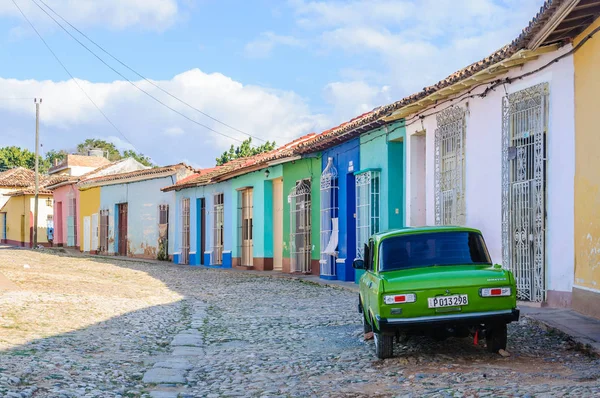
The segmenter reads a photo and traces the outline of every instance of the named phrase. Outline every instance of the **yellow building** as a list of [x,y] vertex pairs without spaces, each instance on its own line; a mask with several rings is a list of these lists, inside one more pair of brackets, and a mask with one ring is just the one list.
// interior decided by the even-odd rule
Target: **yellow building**
[[[99,221],[100,199],[101,201],[100,193],[101,187],[88,188],[80,191],[79,200],[79,224],[82,238],[86,232],[81,230],[85,228],[93,234],[90,239],[92,242],[92,247],[97,248],[98,246]],[[86,219],[91,221],[91,225],[87,226],[84,222]],[[84,252],[84,244],[80,244],[80,250]],[[97,252],[97,250],[92,250],[92,252]]]
[[[3,215],[4,220],[3,243],[20,246],[32,247],[33,243],[34,213],[34,190],[28,188],[15,191],[5,194],[5,198],[8,198],[4,205],[0,210]],[[38,199],[38,219],[37,238],[38,244],[48,246],[48,223],[52,221],[53,210],[52,203],[52,192],[40,189]]]
[[[580,45],[574,55],[575,79],[575,163],[575,275],[572,302],[573,308],[580,312],[600,318],[600,131],[597,118],[600,107],[599,95],[600,91],[600,18],[591,25],[576,38],[573,44],[576,48]],[[590,34],[595,36],[588,40]]]

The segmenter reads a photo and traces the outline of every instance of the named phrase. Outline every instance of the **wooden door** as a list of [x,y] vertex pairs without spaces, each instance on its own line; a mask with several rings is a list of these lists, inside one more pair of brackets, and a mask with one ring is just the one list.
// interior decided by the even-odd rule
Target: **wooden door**
[[64,237],[64,230],[63,207],[63,202],[61,201],[55,203],[54,216],[55,227],[54,236],[54,241],[56,245],[62,246],[66,243]]
[[282,271],[283,245],[283,182],[280,178],[276,180],[273,180],[273,270]]
[[21,215],[21,225],[20,238],[21,246],[25,246],[25,215]]
[[85,216],[83,219],[83,250],[84,252],[88,252],[90,251],[91,241],[91,220],[90,216]]
[[197,236],[197,247],[196,245],[197,254],[200,259],[200,264],[205,265],[204,257],[204,253],[206,250],[206,213],[205,198],[197,199],[197,223],[196,227],[198,231]]
[[125,256],[128,254],[128,239],[127,234],[128,226],[127,228],[128,218],[128,207],[127,203],[123,203],[118,205],[118,254]]
[[91,217],[91,246],[90,250],[92,251],[96,251],[98,250],[99,240],[99,217],[98,213],[94,213]]

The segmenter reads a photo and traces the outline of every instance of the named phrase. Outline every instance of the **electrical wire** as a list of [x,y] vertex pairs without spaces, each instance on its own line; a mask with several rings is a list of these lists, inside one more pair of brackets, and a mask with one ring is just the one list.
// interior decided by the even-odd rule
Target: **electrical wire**
[[84,94],[88,99],[95,107],[98,111],[115,130],[131,145],[135,148],[133,144],[127,137],[108,117],[88,94],[79,83],[52,49],[30,20],[27,17],[18,5],[15,0],[12,0],[13,3],[19,11],[23,17],[29,24],[46,47],[56,60],[70,77],[77,86]]
[[155,96],[137,85],[132,81],[116,69],[109,64],[103,59],[77,38],[70,32],[58,21],[43,8],[33,0],[31,1],[35,4],[49,17],[63,30],[73,39],[76,41],[89,52],[107,67],[124,79],[134,87],[158,103],[175,113],[193,123],[217,134],[236,141],[242,143],[242,140],[232,136],[218,131],[206,125],[195,120],[165,103]]
[[[135,74],[145,81],[169,96],[179,102],[214,121],[235,131],[256,139],[263,142],[267,142],[267,141],[259,137],[254,136],[228,124],[206,113],[183,100],[164,89],[135,70],[117,58],[68,21],[59,14],[43,0],[37,0],[47,8],[60,19],[85,38],[95,46],[107,55],[127,69]],[[42,8],[36,2],[36,0],[31,0],[40,8]]]

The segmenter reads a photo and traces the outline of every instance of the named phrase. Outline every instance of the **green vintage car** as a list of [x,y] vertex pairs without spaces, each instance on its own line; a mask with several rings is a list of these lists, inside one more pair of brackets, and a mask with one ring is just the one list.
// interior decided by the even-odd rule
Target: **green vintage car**
[[495,353],[507,346],[507,324],[520,318],[517,307],[515,278],[512,273],[492,263],[481,232],[472,228],[442,226],[398,229],[373,235],[364,248],[364,259],[355,259],[354,268],[366,271],[360,279],[359,310],[362,315],[365,333],[373,331],[377,356],[382,359],[392,357],[394,337],[405,338],[414,335],[428,335],[441,340],[450,336],[485,336],[488,350]]

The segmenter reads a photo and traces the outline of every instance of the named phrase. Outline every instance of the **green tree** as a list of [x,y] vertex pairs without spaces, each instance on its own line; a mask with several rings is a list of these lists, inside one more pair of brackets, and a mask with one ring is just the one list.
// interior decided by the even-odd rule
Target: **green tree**
[[150,158],[141,153],[136,153],[135,151],[131,150],[126,150],[125,152],[124,150],[122,157],[125,158],[129,158],[129,157],[133,158],[137,161],[146,166],[152,167],[156,167],[156,165],[152,162]]
[[77,151],[79,154],[86,155],[88,150],[93,149],[101,149],[108,152],[108,159],[111,161],[121,160],[122,156],[120,152],[114,144],[110,142],[104,140],[88,138],[83,142],[77,145]]
[[[4,171],[11,168],[20,167],[24,167],[30,169],[34,169],[35,165],[35,154],[30,151],[29,150],[14,146],[0,148],[0,172]],[[43,161],[40,156],[40,166]]]
[[268,152],[274,149],[276,145],[275,141],[271,142],[268,141],[264,144],[257,147],[251,147],[252,138],[247,138],[249,139],[244,140],[241,145],[236,148],[232,144],[229,150],[224,152],[220,157],[216,158],[216,162],[217,166],[222,165],[232,160],[256,155],[262,153]]
[[45,157],[45,161],[51,168],[55,163],[59,163],[61,162],[65,159],[68,154],[69,153],[65,150],[56,150],[52,149],[47,152]]

